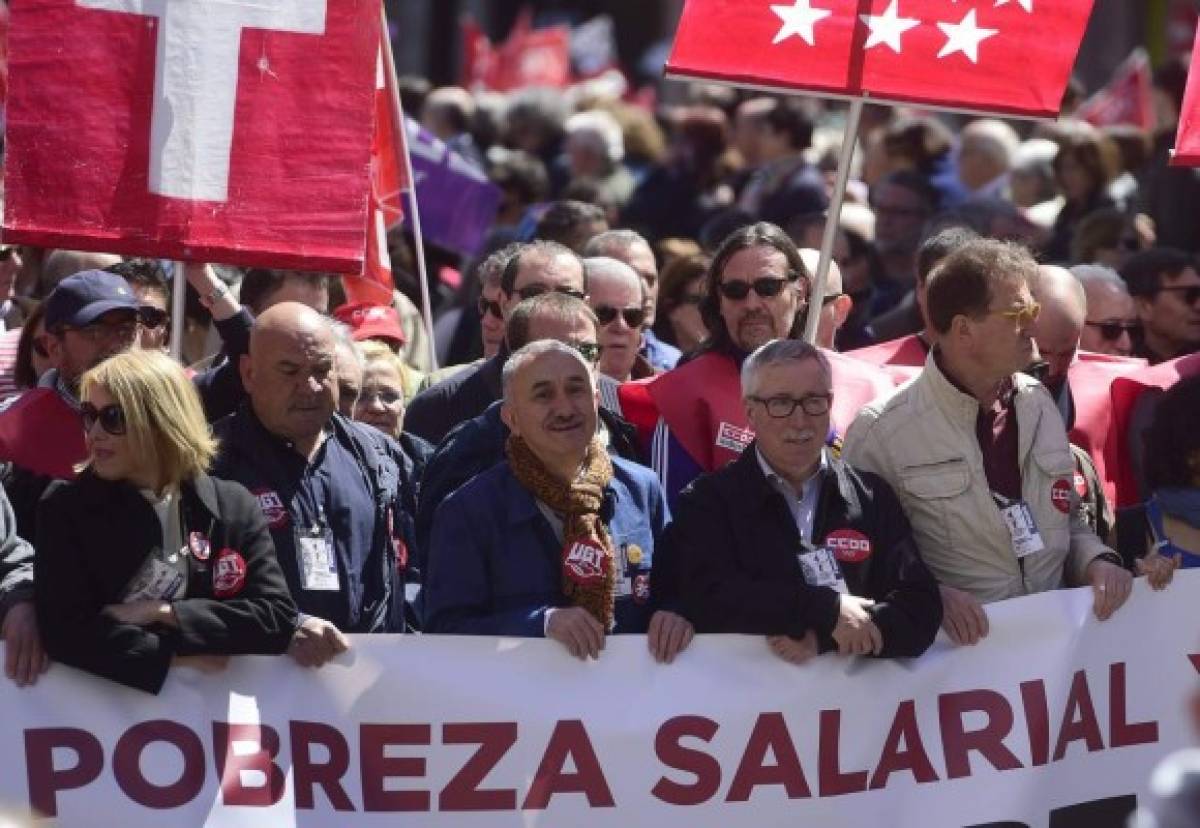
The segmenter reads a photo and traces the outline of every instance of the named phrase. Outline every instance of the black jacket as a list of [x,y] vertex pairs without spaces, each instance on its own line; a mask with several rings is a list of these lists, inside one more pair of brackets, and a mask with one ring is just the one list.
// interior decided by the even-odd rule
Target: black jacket
[[[835,648],[831,636],[838,617],[839,595],[833,588],[809,586],[803,579],[798,560],[800,536],[787,505],[762,472],[754,443],[736,461],[717,472],[699,477],[680,496],[663,550],[670,564],[678,569],[682,592],[682,608],[698,632],[801,636],[814,629],[823,650]],[[920,558],[907,520],[891,488],[877,475],[856,471],[832,456],[822,482],[812,533],[813,546],[821,546],[835,529],[855,529],[868,537],[872,551],[863,562],[839,561],[849,592],[877,602],[870,612],[884,639],[883,656],[917,656],[933,642],[942,619],[942,607],[937,583]]]
[[503,365],[508,355],[503,349],[500,353],[475,367],[455,374],[418,394],[406,408],[404,429],[436,446],[458,424],[482,414],[492,403],[501,398],[501,378]]
[[[212,471],[213,476],[237,481],[257,495],[263,508],[285,510],[269,523],[278,557],[300,611],[328,620],[345,633],[401,633],[405,628],[404,585],[408,558],[415,556],[415,518],[420,474],[429,448],[424,442],[408,439],[408,451],[378,430],[335,414],[330,423],[330,437],[312,465],[262,425],[248,404],[220,422],[213,428],[222,445]],[[303,590],[300,560],[297,555],[295,530],[310,517],[299,513],[300,507],[320,507],[328,514],[340,574],[338,591]],[[333,483],[316,491],[316,481],[322,480],[321,472]]]
[[[255,498],[241,486],[202,475],[181,485],[184,538],[197,531],[207,536],[211,552],[205,562],[189,554],[186,597],[174,603],[179,629],[146,628],[118,623],[100,613],[105,605],[121,602],[128,585],[151,553],[156,555],[163,545],[161,525],[149,501],[130,483],[105,481],[86,471],[77,481],[53,483],[40,503],[34,585],[35,604],[44,645],[52,659],[154,694],[162,687],[173,655],[216,654],[278,654],[287,650],[298,615],[275,555],[271,538]],[[235,594],[220,600],[213,589],[218,560],[223,549],[235,550],[245,562],[245,582]]]

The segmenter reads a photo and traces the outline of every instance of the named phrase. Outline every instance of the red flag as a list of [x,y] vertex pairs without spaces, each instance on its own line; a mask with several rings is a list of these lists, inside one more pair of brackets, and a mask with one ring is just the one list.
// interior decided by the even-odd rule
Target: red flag
[[1136,48],[1116,70],[1108,84],[1084,101],[1076,112],[1074,117],[1087,121],[1096,126],[1107,126],[1121,124],[1131,124],[1146,130],[1152,130],[1155,125],[1152,94],[1152,72],[1147,53],[1143,48]]
[[[1186,86],[1185,95],[1181,109],[1177,136],[1171,164],[1178,166],[1200,166],[1200,81],[1193,62]],[[1196,47],[1200,50],[1200,28],[1196,34]],[[1193,61],[1200,52],[1193,50]]]
[[379,5],[365,0],[282,0],[270,3],[135,3],[124,0],[23,0],[12,12],[6,170],[6,241],[168,258],[345,272],[360,268],[365,237],[374,62],[369,58],[379,43]]
[[997,0],[983,4],[954,4],[944,0],[779,0],[775,3],[747,3],[742,0],[687,0],[668,66],[668,74],[818,94],[860,96],[939,107],[1035,116],[1056,115],[1092,6],[1092,0]]
[[470,88],[483,88],[498,91],[506,91],[531,86],[565,87],[571,83],[570,44],[570,28],[563,26],[536,29],[532,28],[532,16],[528,8],[523,8],[506,41],[498,47],[494,46],[471,18],[462,23],[464,42],[464,84]]

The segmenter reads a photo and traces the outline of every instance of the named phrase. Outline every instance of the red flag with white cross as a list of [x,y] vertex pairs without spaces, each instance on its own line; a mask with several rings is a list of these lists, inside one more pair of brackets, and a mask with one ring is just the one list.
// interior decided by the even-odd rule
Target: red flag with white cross
[[745,86],[912,103],[932,107],[1028,116],[1053,116],[1057,113],[1093,5],[1092,0],[770,0],[687,0],[667,69],[669,75],[715,80]]
[[352,272],[360,269],[365,247],[376,62],[380,28],[378,0],[274,0],[264,3],[187,0],[14,0],[10,38],[11,93],[8,110],[5,239],[37,245],[252,265]]

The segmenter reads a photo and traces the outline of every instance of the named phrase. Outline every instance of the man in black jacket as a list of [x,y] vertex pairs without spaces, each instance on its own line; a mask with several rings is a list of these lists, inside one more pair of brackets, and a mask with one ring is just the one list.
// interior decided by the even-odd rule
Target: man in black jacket
[[878,476],[858,472],[831,455],[824,445],[832,399],[830,367],[823,354],[801,340],[774,340],[747,358],[742,371],[743,399],[757,438],[737,460],[717,472],[700,477],[680,495],[664,551],[681,573],[684,613],[699,631],[765,635],[773,651],[786,660],[799,664],[818,653],[836,648],[842,655],[918,656],[934,641],[943,613],[936,582],[920,558],[907,521],[892,490]]

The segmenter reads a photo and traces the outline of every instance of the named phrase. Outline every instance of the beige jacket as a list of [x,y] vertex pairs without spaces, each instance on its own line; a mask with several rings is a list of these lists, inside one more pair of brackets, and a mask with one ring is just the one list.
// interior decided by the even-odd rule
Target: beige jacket
[[1073,481],[1074,464],[1063,422],[1049,393],[1035,380],[1019,373],[1014,379],[1023,497],[1031,509],[1046,549],[1017,560],[1005,522],[989,490],[975,428],[979,402],[955,388],[938,368],[931,353],[922,374],[885,399],[876,401],[862,410],[845,436],[844,457],[851,466],[880,474],[897,492],[924,560],[941,583],[967,591],[984,603],[1084,583],[1086,566],[1109,549],[1084,523]]

